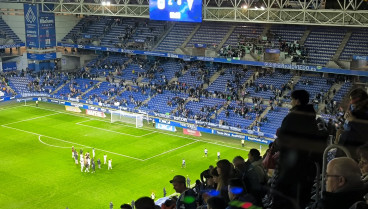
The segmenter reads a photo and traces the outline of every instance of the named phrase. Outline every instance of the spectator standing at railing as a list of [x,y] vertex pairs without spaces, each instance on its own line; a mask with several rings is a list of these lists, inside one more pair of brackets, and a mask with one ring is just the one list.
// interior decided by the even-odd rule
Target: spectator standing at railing
[[276,170],[278,176],[273,185],[273,189],[278,192],[273,194],[273,202],[272,209],[294,208],[290,198],[301,208],[305,208],[309,202],[316,172],[315,162],[319,162],[322,158],[322,154],[326,145],[327,139],[320,138],[316,120],[316,114],[313,105],[309,104],[309,93],[304,90],[296,90],[291,93],[291,106],[290,113],[284,119],[281,126],[278,131],[278,138],[276,142],[280,150],[279,162]]

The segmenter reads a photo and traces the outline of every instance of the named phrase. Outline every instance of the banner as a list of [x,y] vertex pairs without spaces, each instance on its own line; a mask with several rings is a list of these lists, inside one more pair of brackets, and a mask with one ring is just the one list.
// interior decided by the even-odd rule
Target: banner
[[194,44],[194,47],[197,48],[205,48],[208,46],[205,44]]
[[27,58],[33,60],[41,60],[39,61],[46,60],[52,60],[57,58],[57,56],[56,52],[52,52],[54,53],[40,54],[27,53]]
[[6,72],[13,71],[17,70],[16,62],[10,62],[6,63],[2,63],[2,68],[3,72]]
[[353,55],[353,60],[364,60],[368,61],[368,56],[365,56]]
[[184,127],[183,132],[183,134],[195,136],[201,136],[201,133],[199,131],[195,130],[185,129]]
[[143,39],[135,39],[135,42],[138,43],[144,43],[146,41]]
[[[38,16],[39,22],[39,32],[40,48],[45,48],[49,47],[51,48],[56,46],[56,40],[55,19],[55,14],[50,12],[48,13],[42,11],[42,4],[38,4],[39,8],[38,7],[39,13],[39,18]],[[54,5],[50,4],[47,4],[48,10],[52,10]]]
[[69,106],[65,106],[66,111],[68,111],[80,113],[82,111],[78,108],[80,107]]
[[39,34],[38,15],[38,9],[37,4],[24,4],[24,11],[25,25],[26,45],[28,47],[36,48],[40,48],[39,38]]
[[165,124],[160,123],[156,123],[156,129],[159,129],[169,131],[176,132],[176,128],[173,126]]
[[[56,47],[56,41],[55,18],[55,14],[50,12],[51,13],[42,12],[42,4],[24,4],[24,16],[25,20],[26,40],[26,46],[33,48],[39,48]],[[47,7],[52,10],[53,5],[48,3]]]
[[266,49],[265,52],[268,53],[275,54],[279,54],[280,52],[280,50],[278,49]]
[[97,111],[93,110],[86,109],[86,114],[89,115],[99,117],[105,118],[106,116],[104,112]]

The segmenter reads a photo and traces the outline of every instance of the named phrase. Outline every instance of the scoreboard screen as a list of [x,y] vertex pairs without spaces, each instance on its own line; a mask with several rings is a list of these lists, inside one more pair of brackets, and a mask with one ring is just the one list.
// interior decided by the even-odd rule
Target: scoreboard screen
[[202,0],[149,0],[150,19],[153,20],[175,21],[190,22],[202,22]]

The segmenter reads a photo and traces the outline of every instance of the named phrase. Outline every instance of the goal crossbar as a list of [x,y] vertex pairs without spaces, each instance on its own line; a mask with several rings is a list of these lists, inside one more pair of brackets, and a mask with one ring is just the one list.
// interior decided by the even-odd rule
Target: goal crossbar
[[143,126],[143,117],[145,117],[141,114],[132,113],[120,110],[116,111],[111,111],[111,123],[118,122],[128,123],[131,124],[135,124],[136,128],[144,127]]

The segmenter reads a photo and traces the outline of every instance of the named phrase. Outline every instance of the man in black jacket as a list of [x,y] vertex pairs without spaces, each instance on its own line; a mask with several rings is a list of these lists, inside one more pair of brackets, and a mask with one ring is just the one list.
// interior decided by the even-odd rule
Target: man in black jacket
[[276,170],[278,176],[273,185],[274,192],[272,209],[295,208],[297,204],[301,208],[305,208],[310,200],[312,187],[315,179],[316,171],[315,163],[320,163],[322,159],[322,155],[326,145],[326,139],[320,136],[317,125],[316,118],[316,114],[313,105],[309,104],[309,93],[304,90],[296,90],[291,93],[291,106],[290,113],[284,119],[277,133],[278,137],[276,143],[280,150],[279,162]]

